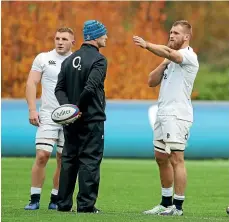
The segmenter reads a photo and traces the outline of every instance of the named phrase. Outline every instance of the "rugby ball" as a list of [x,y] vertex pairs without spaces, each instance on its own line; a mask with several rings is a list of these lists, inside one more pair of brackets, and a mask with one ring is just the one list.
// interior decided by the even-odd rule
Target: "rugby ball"
[[54,110],[51,115],[52,120],[56,123],[64,125],[66,124],[73,123],[78,117],[79,112],[80,112],[79,108],[75,105],[71,104],[64,104]]

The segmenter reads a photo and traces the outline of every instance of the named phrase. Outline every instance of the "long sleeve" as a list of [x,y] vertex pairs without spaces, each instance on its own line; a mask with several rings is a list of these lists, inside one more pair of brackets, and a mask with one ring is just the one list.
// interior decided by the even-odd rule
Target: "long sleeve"
[[91,97],[95,95],[97,89],[104,79],[106,74],[107,66],[107,62],[105,58],[103,57],[94,63],[91,71],[88,77],[88,79],[85,86],[83,91],[80,96],[79,103],[78,105],[80,110],[83,112],[86,111]]
[[69,102],[66,92],[66,77],[64,69],[64,64],[62,64],[60,73],[58,75],[58,79],[57,84],[55,88],[55,95],[60,105],[69,104]]

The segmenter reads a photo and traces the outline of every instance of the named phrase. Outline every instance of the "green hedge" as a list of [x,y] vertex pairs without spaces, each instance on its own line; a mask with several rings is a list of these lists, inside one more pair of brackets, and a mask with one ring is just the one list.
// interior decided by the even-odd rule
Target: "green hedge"
[[198,73],[194,84],[194,90],[193,88],[194,95],[195,93],[194,99],[199,100],[229,100],[229,67],[227,70],[221,71],[217,71],[210,68],[209,66],[200,64],[200,69]]

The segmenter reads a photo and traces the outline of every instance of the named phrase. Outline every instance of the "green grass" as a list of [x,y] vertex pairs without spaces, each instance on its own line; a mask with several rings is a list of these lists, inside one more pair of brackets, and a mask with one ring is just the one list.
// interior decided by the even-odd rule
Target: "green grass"
[[104,159],[102,163],[101,176],[101,183],[99,197],[96,206],[102,210],[104,214],[88,214],[64,213],[53,211],[48,211],[47,207],[52,186],[52,173],[55,166],[55,160],[51,159],[48,165],[46,179],[43,189],[40,210],[34,211],[26,211],[22,208],[29,202],[30,180],[30,175],[33,159],[27,158],[2,158],[2,221],[5,222],[25,222],[29,221],[38,222],[44,222],[49,221],[53,222],[90,221],[102,221],[111,222],[116,221],[120,222],[137,221],[190,221],[194,222],[225,221],[229,221],[229,217],[225,211],[226,207],[229,203],[229,161],[187,161],[188,179],[188,184],[184,206],[184,217],[163,217],[147,215],[142,215],[142,211],[150,208],[159,203],[160,197],[160,186],[157,166],[154,160],[120,160]]

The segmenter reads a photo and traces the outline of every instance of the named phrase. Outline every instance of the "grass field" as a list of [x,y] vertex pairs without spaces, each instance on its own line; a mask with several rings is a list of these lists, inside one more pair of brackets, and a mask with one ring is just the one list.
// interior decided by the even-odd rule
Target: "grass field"
[[51,159],[47,168],[47,175],[42,194],[40,209],[36,211],[26,211],[22,208],[29,202],[30,180],[30,173],[33,159],[29,158],[2,158],[2,221],[5,222],[25,222],[29,221],[38,222],[44,222],[48,221],[55,222],[87,221],[92,222],[102,221],[111,222],[115,221],[119,222],[148,221],[190,221],[194,222],[225,221],[229,221],[229,217],[225,210],[227,205],[229,205],[229,162],[225,160],[205,161],[187,161],[188,179],[188,184],[184,206],[184,217],[163,217],[159,216],[143,215],[142,211],[150,208],[159,203],[161,193],[157,167],[155,161],[149,160],[130,160],[104,159],[102,163],[100,194],[96,206],[104,212],[101,214],[87,214],[65,213],[47,210],[52,183],[52,173],[55,166],[55,160]]

